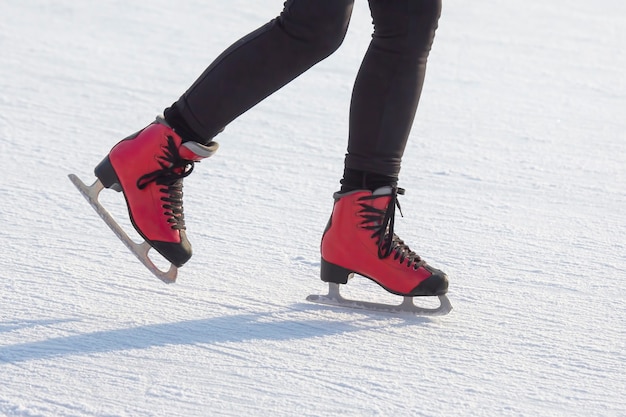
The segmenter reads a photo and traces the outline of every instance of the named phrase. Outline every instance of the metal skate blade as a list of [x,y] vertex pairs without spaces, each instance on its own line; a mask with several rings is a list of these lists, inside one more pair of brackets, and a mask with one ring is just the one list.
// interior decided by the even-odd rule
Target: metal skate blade
[[358,309],[373,311],[393,313],[408,313],[421,316],[440,316],[448,314],[452,310],[452,306],[447,296],[443,295],[438,296],[440,304],[439,307],[433,308],[422,307],[415,305],[413,301],[415,297],[403,297],[402,304],[396,305],[346,299],[340,293],[339,284],[333,283],[329,283],[329,293],[326,295],[310,295],[305,299],[312,302],[328,305]]
[[118,224],[101,204],[98,200],[98,196],[104,187],[100,180],[97,180],[90,186],[85,185],[75,174],[69,174],[68,177],[97,213],[115,234],[142,263],[151,272],[158,278],[166,283],[174,283],[177,277],[177,267],[171,263],[169,270],[165,271],[159,269],[148,256],[148,252],[153,248],[145,241],[139,244],[135,243]]

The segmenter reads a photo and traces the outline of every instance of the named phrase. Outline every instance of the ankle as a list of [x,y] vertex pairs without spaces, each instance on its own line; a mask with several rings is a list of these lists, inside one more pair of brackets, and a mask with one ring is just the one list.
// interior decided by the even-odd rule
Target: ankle
[[398,177],[396,176],[392,176],[371,172],[356,170],[349,168],[345,168],[343,177],[341,181],[341,193],[357,190],[362,190],[364,189],[372,191],[386,186],[397,187]]
[[183,142],[193,141],[198,143],[205,144],[207,141],[199,135],[192,130],[189,125],[184,119],[175,104],[171,107],[167,108],[164,112],[164,118],[167,123],[181,138]]

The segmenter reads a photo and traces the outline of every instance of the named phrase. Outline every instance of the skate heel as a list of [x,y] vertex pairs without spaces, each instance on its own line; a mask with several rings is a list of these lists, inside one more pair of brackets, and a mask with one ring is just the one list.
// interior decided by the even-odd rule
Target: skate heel
[[325,282],[341,284],[346,284],[349,278],[351,278],[354,273],[353,271],[326,261],[322,257],[321,262],[321,280]]
[[120,193],[122,190],[119,179],[113,168],[108,155],[95,167],[94,172],[95,174],[105,188],[111,189]]

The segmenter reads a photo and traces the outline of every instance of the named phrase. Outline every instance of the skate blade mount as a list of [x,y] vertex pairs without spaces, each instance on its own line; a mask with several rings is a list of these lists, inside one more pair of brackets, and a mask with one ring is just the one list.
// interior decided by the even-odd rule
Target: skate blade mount
[[403,302],[397,305],[386,304],[352,300],[344,298],[340,293],[339,284],[335,283],[329,283],[329,293],[326,295],[309,295],[306,299],[309,301],[328,305],[373,311],[396,313],[408,313],[421,316],[440,316],[448,314],[452,310],[452,306],[447,296],[443,295],[438,296],[440,302],[440,306],[435,308],[429,308],[416,306],[413,302],[414,297],[405,296]]
[[152,247],[145,241],[139,244],[133,241],[112,217],[106,209],[102,206],[98,200],[99,193],[105,188],[99,179],[94,182],[91,186],[87,186],[74,173],[67,176],[102,219],[116,235],[141,262],[149,270],[158,278],[166,283],[171,283],[175,282],[177,275],[177,267],[171,263],[169,270],[165,271],[160,270],[148,257],[148,253]]

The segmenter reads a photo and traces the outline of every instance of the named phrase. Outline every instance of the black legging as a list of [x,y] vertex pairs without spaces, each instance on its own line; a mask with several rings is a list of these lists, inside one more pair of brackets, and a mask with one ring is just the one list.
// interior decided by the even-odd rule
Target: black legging
[[[237,117],[335,51],[343,42],[352,11],[354,0],[287,0],[280,16],[236,42],[221,54],[178,101],[165,111],[165,117],[173,126],[197,140],[207,141],[215,136]],[[375,173],[397,178],[403,154],[421,93],[427,61],[441,9],[441,0],[368,0],[374,24],[373,37],[358,74],[353,90],[350,113],[348,151],[345,162],[347,169]]]

